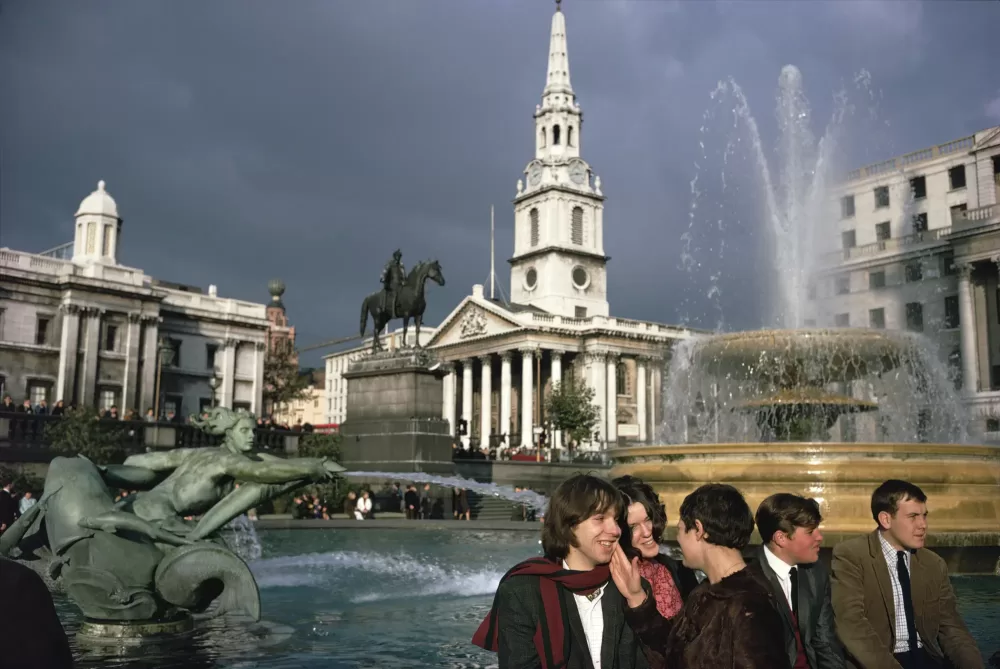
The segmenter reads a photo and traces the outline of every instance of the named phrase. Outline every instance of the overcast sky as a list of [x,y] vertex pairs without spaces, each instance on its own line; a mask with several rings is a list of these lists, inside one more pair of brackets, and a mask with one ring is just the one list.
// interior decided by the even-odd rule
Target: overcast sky
[[[119,260],[159,278],[205,287],[217,283],[221,295],[266,302],[268,278],[279,277],[287,283],[286,304],[302,345],[357,332],[360,300],[378,287],[379,270],[398,245],[407,264],[425,257],[440,258],[448,286],[430,286],[428,322],[437,323],[489,272],[489,205],[496,204],[498,265],[506,288],[515,184],[533,152],[533,111],[543,89],[552,3],[547,1],[345,0],[162,0],[2,0],[0,12],[0,246],[36,252],[71,240],[74,208],[104,178],[125,220]],[[791,62],[801,67],[817,133],[823,133],[834,93],[846,83],[863,107],[877,106],[877,123],[869,122],[843,146],[851,161],[871,162],[969,134],[1000,122],[999,42],[1000,2],[704,2],[565,0],[572,83],[585,113],[582,153],[603,181],[610,298],[613,315],[674,323],[686,315],[712,326],[709,303],[720,306],[728,327],[757,327],[764,255],[759,249],[759,200],[749,180],[741,193],[702,195],[733,198],[726,211],[740,210],[738,223],[726,227],[728,257],[703,251],[694,271],[680,269],[680,236],[687,228],[701,140],[722,147],[733,135],[732,124],[709,98],[718,81],[734,77],[745,91],[767,144],[775,142],[774,102],[780,66]],[[871,95],[866,99],[850,83],[862,68],[871,72]],[[704,290],[706,274],[718,273],[721,295],[713,302]],[[702,183],[715,182],[722,163],[709,158]],[[706,109],[717,111],[702,133]]]

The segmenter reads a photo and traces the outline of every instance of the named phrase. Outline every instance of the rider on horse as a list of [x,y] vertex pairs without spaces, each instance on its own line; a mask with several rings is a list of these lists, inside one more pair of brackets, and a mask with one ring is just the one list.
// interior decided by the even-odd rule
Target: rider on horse
[[402,252],[397,249],[390,260],[385,266],[380,277],[380,281],[384,287],[382,298],[381,310],[385,311],[389,308],[390,318],[396,318],[396,299],[398,294],[398,290],[404,285],[406,278],[405,268],[401,262]]

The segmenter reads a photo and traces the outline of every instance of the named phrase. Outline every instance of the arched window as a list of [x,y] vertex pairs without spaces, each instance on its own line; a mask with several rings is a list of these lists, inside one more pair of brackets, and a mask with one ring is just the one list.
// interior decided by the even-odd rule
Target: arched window
[[584,213],[582,207],[577,206],[572,209],[571,222],[571,242],[578,245],[583,245],[583,219]]
[[540,128],[540,144],[541,148],[545,148],[547,145],[546,129],[544,126]]
[[616,383],[617,389],[616,391],[618,395],[628,395],[627,371],[626,366],[621,362],[617,365],[616,372]]
[[574,128],[571,125],[567,127],[567,140],[566,144],[570,147],[574,146],[574,141],[573,132]]
[[530,219],[530,243],[532,247],[537,246],[539,242],[539,213],[537,208],[532,208],[529,215]]
[[552,131],[552,142],[554,146],[560,145],[560,132],[561,128],[558,124],[553,126]]

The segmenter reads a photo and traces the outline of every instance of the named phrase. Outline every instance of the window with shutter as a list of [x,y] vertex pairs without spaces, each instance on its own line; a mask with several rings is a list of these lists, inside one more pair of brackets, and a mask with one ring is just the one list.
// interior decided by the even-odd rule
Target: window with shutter
[[534,208],[530,210],[530,243],[533,247],[538,245],[539,241],[539,214],[537,209]]
[[579,245],[583,245],[583,208],[578,206],[573,208],[572,212],[571,231],[571,239],[574,244]]

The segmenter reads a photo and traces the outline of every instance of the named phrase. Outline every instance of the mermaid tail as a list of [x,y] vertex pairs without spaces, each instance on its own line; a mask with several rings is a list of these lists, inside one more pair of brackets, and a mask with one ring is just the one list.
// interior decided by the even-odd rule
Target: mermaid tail
[[195,612],[203,612],[213,601],[218,600],[219,614],[232,613],[242,613],[256,621],[260,619],[260,599],[258,587],[253,576],[245,562],[229,550],[213,543],[200,542],[171,550],[162,560],[156,570],[154,582],[157,594],[169,604]]

